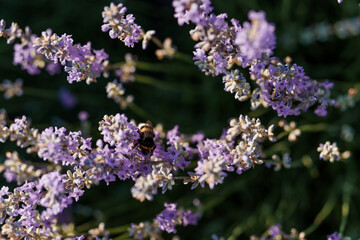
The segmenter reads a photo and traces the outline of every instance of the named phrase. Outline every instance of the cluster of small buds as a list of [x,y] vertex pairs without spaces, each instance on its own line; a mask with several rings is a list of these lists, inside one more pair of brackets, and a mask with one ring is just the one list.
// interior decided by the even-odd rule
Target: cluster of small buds
[[47,59],[56,63],[60,62],[63,65],[70,61],[70,66],[65,66],[65,71],[69,74],[67,80],[71,83],[86,80],[86,83],[96,82],[96,80],[104,70],[104,66],[105,62],[108,58],[108,54],[105,53],[104,50],[95,50],[91,48],[91,43],[89,42],[83,46],[79,44],[73,44],[73,40],[70,35],[64,34],[60,36],[50,31],[44,31],[40,37],[34,39],[34,46],[38,52],[44,55]]
[[112,3],[108,6],[104,7],[104,11],[102,13],[103,21],[104,23],[101,28],[103,32],[109,31],[109,36],[114,39],[117,38],[124,42],[126,46],[131,47],[141,39],[142,35],[142,30],[140,26],[135,23],[135,17],[131,14],[125,15],[127,9],[122,3],[116,4]]
[[22,185],[26,182],[34,181],[43,175],[47,172],[51,171],[54,167],[50,165],[45,165],[41,167],[36,168],[33,163],[22,161],[16,151],[12,152],[6,152],[6,158],[4,162],[0,167],[0,172],[4,172],[3,174],[5,178],[8,182],[16,181],[18,185]]
[[5,142],[7,138],[10,138],[10,141],[16,141],[18,147],[25,148],[27,147],[27,152],[29,153],[36,152],[38,151],[34,148],[40,136],[38,129],[30,128],[30,123],[26,118],[24,115],[21,119],[15,119],[13,123],[8,127],[5,125],[0,125],[0,142]]
[[74,198],[77,202],[79,198],[79,197],[83,195],[84,191],[83,189],[85,186],[88,190],[91,186],[98,184],[99,182],[98,178],[97,178],[96,174],[91,171],[93,169],[85,170],[87,171],[80,169],[82,168],[75,167],[73,172],[69,170],[68,170],[66,175],[65,175],[63,180],[64,186],[65,189],[69,189],[71,192],[70,196]]
[[300,232],[300,233],[294,228],[291,229],[289,234],[287,234],[281,230],[281,226],[278,224],[275,225],[270,227],[266,232],[265,236],[260,237],[253,235],[250,238],[250,240],[295,240],[306,240],[305,234],[304,232]]
[[288,135],[288,139],[290,142],[294,142],[297,141],[297,136],[298,138],[301,134],[301,130],[298,128],[296,128],[296,122],[294,121],[292,121],[289,123],[284,120],[280,120],[278,123],[278,126],[283,128],[285,132],[286,132],[290,135]]
[[[248,16],[252,23],[246,22],[242,25],[235,19],[231,20],[231,26],[226,22],[227,14],[215,15],[211,13],[212,9],[209,0],[196,0],[192,1],[178,0],[173,0],[173,5],[175,9],[175,16],[178,20],[179,25],[192,22],[196,24],[196,28],[190,31],[191,37],[198,42],[195,46],[194,56],[195,64],[206,74],[217,75],[222,74],[225,85],[225,90],[234,93],[236,98],[243,101],[251,97],[252,110],[261,105],[269,106],[276,110],[279,116],[299,115],[301,111],[307,111],[309,107],[319,104],[315,111],[316,115],[323,116],[327,115],[326,108],[335,103],[328,98],[333,84],[328,82],[320,83],[305,75],[303,69],[295,64],[284,64],[272,56],[276,44],[275,29],[274,25],[267,22],[263,11],[258,12],[250,11]],[[251,79],[255,81],[259,87],[250,92],[249,86],[243,78],[237,72],[228,70],[235,64],[240,65],[244,68],[250,66]]]
[[254,119],[256,118],[251,119],[247,116],[240,115],[238,119],[232,119],[230,122],[230,127],[227,131],[226,140],[230,141],[234,140],[237,136],[241,136],[241,138],[245,141],[250,141],[247,139],[251,139],[251,141],[257,141],[264,138],[269,138],[270,141],[277,141],[274,137],[273,128],[274,130],[274,125],[268,126],[270,127],[266,130],[261,124],[261,123],[260,119]]
[[99,239],[104,240],[110,240],[110,233],[105,227],[105,225],[102,221],[101,224],[100,222],[97,228],[90,229],[88,232],[88,235],[86,239],[91,240],[95,240]]
[[198,213],[194,213],[190,210],[185,211],[184,209],[180,208],[178,209],[176,203],[165,203],[165,209],[160,213],[155,218],[152,223],[148,222],[141,223],[137,225],[133,223],[129,229],[129,235],[135,239],[139,239],[140,240],[145,238],[150,237],[150,239],[161,239],[161,235],[163,231],[170,233],[176,233],[176,226],[181,225],[185,226],[192,225],[196,225],[200,217]]
[[52,75],[57,74],[60,70],[59,65],[51,62],[46,59],[43,55],[37,52],[33,45],[35,40],[37,36],[31,32],[30,28],[26,26],[25,31],[19,27],[17,23],[13,22],[10,27],[6,30],[6,22],[2,19],[0,22],[0,37],[6,38],[8,44],[12,44],[16,39],[20,39],[21,42],[14,45],[14,54],[13,65],[20,65],[22,69],[27,71],[31,75],[39,74],[41,69],[45,69]]
[[146,200],[152,201],[155,194],[156,196],[157,192],[157,183],[156,179],[154,179],[152,174],[148,174],[147,176],[140,176],[140,177],[136,179],[134,186],[131,189],[132,197],[142,202]]
[[263,57],[267,57],[271,55],[275,46],[275,37],[274,33],[275,27],[266,21],[264,12],[259,12],[249,11],[249,18],[252,22],[245,22],[242,27],[236,19],[231,20],[232,26],[229,26],[226,20],[227,14],[221,14],[216,16],[213,14],[201,14],[198,16],[201,20],[201,24],[197,24],[196,28],[190,32],[193,40],[200,42],[195,45],[194,59],[201,70],[208,74],[214,75],[223,74],[227,74],[227,68],[230,68],[235,63],[244,67],[248,66],[250,62]]
[[19,27],[17,23],[12,22],[10,27],[8,28],[6,28],[6,23],[4,19],[1,19],[0,22],[0,37],[5,37],[3,38],[7,39],[7,44],[10,44],[14,42],[17,38],[21,38],[23,34],[23,30]]
[[291,168],[291,164],[292,160],[289,154],[288,153],[284,153],[286,154],[283,154],[282,158],[279,156],[274,154],[273,156],[272,154],[272,158],[270,161],[266,161],[265,164],[268,167],[274,166],[274,171],[279,171],[283,166],[286,170],[287,169]]
[[[57,216],[65,208],[72,203],[72,193],[68,191],[63,182],[65,175],[61,175],[58,171],[53,171],[45,174],[37,180],[26,183],[19,187],[15,188],[13,192],[9,192],[8,187],[2,187],[0,191],[0,223],[3,224],[1,230],[1,237],[14,240],[21,239],[85,239],[85,236],[70,238],[65,236],[74,235],[73,231],[67,231],[61,226],[57,224]],[[90,229],[88,233],[87,239],[100,239],[97,237],[102,237],[102,239],[109,239],[109,232],[104,228],[104,224],[100,223],[98,228]]]
[[[65,65],[64,69],[68,74],[67,80],[71,83],[85,80],[87,84],[94,82],[103,74],[106,77],[110,76],[106,70],[109,64],[108,60],[108,55],[103,49],[99,50],[95,50],[91,48],[91,43],[89,42],[85,45],[75,44],[70,35],[64,34],[60,36],[53,32],[49,29],[43,32],[41,36],[39,37],[31,33],[30,27],[26,27],[23,31],[14,21],[7,30],[5,20],[0,20],[0,36],[7,39],[8,44],[13,43],[16,39],[20,39],[20,44],[14,44],[14,56],[13,65],[19,65],[31,75],[39,74],[41,69],[45,69],[52,75],[59,73],[61,69],[61,65]],[[120,76],[121,81],[134,81],[135,63],[133,58],[125,57],[126,64],[115,72],[115,75]],[[152,31],[148,31],[144,36],[142,45],[146,46],[151,37],[156,32]]]
[[158,225],[154,222],[151,223],[148,221],[144,222],[140,222],[139,224],[134,224],[132,223],[130,228],[128,229],[129,233],[129,236],[136,240],[140,240],[148,238],[151,239],[161,239],[162,231],[162,230],[155,225]]
[[163,43],[162,45],[161,43],[162,48],[156,50],[155,53],[156,57],[160,60],[167,58],[171,59],[175,55],[176,49],[172,44],[172,39],[170,38],[166,38]]
[[[41,132],[32,128],[25,117],[18,119],[5,130],[7,135],[4,140],[10,136],[10,141],[17,141],[20,147],[29,149],[36,153],[44,160],[64,166],[68,169],[67,174],[62,174],[55,172],[46,173],[32,183],[38,181],[36,187],[30,187],[30,193],[37,191],[43,193],[39,203],[33,206],[45,207],[39,215],[56,221],[55,215],[60,212],[74,200],[78,200],[84,193],[85,189],[97,184],[103,180],[108,183],[118,178],[122,180],[131,178],[136,182],[131,190],[133,197],[141,201],[150,200],[157,194],[158,188],[162,188],[162,193],[171,190],[176,180],[183,180],[184,184],[191,183],[193,188],[200,184],[203,188],[207,183],[211,189],[216,185],[222,183],[227,173],[235,171],[239,174],[248,169],[255,164],[262,163],[262,149],[261,144],[266,138],[274,142],[273,126],[266,129],[262,126],[260,120],[241,116],[236,120],[232,120],[226,135],[219,139],[204,139],[202,132],[189,137],[179,133],[178,126],[165,133],[160,125],[155,128],[155,139],[156,148],[151,156],[144,156],[136,145],[140,137],[139,128],[124,115],[118,114],[114,116],[105,116],[99,124],[99,130],[104,139],[96,141],[96,147],[92,148],[92,140],[83,138],[80,132],[67,132],[65,128],[48,128]],[[175,225],[184,225],[195,224],[198,217],[189,211],[177,210],[175,204],[168,204],[163,212],[157,216],[150,234],[158,234],[160,230],[170,232],[175,232]],[[200,158],[194,171],[187,176],[178,176],[179,169],[184,170],[189,166],[190,160],[197,154]],[[133,236],[141,236],[145,230],[139,225],[133,225]],[[190,147],[190,143],[197,143],[197,148]],[[13,224],[18,224],[14,219]],[[50,186],[50,182],[55,184]]]
[[23,80],[21,79],[16,79],[16,81],[14,83],[6,79],[1,83],[0,84],[0,92],[3,91],[4,91],[4,97],[5,99],[9,99],[15,96],[22,96],[23,92]]
[[239,120],[234,119],[230,121],[230,126],[224,139],[207,139],[197,144],[197,146],[200,159],[198,162],[194,172],[188,172],[189,177],[184,180],[184,184],[193,183],[191,189],[195,188],[200,184],[203,188],[206,182],[212,190],[215,185],[222,183],[228,172],[235,172],[240,175],[243,171],[250,169],[254,165],[264,163],[260,158],[263,157],[261,144],[265,139],[269,139],[271,141],[275,141],[274,135],[272,131],[274,126],[272,125],[266,130],[261,124],[260,119],[250,119],[249,117],[240,115]]
[[124,59],[125,59],[125,63],[121,64],[119,68],[117,68],[114,72],[117,77],[119,77],[120,81],[120,82],[124,83],[133,82],[135,81],[135,77],[136,67],[137,58],[133,55],[129,53],[126,53]]
[[284,64],[275,58],[265,60],[264,59],[252,62],[250,69],[251,78],[257,82],[261,89],[261,96],[269,106],[276,110],[279,116],[295,115],[299,115],[301,111],[307,111],[309,107],[313,106],[314,104],[319,103],[314,112],[320,116],[324,116],[327,114],[326,109],[329,105],[335,105],[334,101],[330,99],[330,90],[333,86],[333,83],[326,81],[322,83],[312,80],[307,76],[306,76],[302,67],[295,64],[288,63]]
[[36,146],[38,150],[38,156],[44,160],[58,164],[60,163],[65,166],[70,165],[78,165],[78,160],[76,160],[88,155],[90,154],[88,153],[91,149],[91,138],[84,139],[81,135],[81,131],[75,132],[70,132],[67,134],[65,128],[50,127],[41,132],[40,137],[37,142]]
[[43,175],[43,176],[36,181],[26,183],[19,187],[15,188],[13,192],[9,192],[8,187],[3,187],[0,191],[0,200],[1,204],[0,213],[0,223],[3,224],[1,234],[9,239],[19,239],[31,237],[41,239],[51,238],[55,235],[59,235],[54,224],[57,222],[55,216],[61,212],[65,208],[70,205],[72,201],[70,197],[66,195],[63,183],[62,182],[62,176],[59,172],[55,171]]
[[121,83],[119,83],[115,80],[112,82],[108,82],[106,86],[107,97],[114,100],[121,108],[121,109],[125,109],[128,105],[129,104],[133,102],[134,98],[132,95],[124,96],[125,92],[125,89]]
[[231,93],[235,93],[235,99],[237,99],[240,101],[245,101],[249,98],[251,93],[250,86],[250,85],[246,80],[242,73],[241,74],[237,68],[236,70],[232,70],[223,76],[223,82],[225,86],[224,90],[229,92]]
[[317,149],[318,152],[320,152],[320,154],[319,158],[325,161],[334,162],[334,161],[338,161],[341,159],[341,155],[337,146],[336,142],[332,143],[332,144],[328,141],[327,140],[324,144],[320,144],[320,145]]
[[[139,137],[139,133],[137,132],[138,128],[134,123],[128,122],[127,117],[123,114],[116,114],[114,117],[113,115],[109,116],[105,115],[102,121],[99,122],[99,130],[103,137],[104,142],[109,143],[110,146],[114,146],[118,147],[120,152],[125,154],[129,154],[133,148],[132,145]],[[124,149],[120,149],[120,147],[123,148]]]

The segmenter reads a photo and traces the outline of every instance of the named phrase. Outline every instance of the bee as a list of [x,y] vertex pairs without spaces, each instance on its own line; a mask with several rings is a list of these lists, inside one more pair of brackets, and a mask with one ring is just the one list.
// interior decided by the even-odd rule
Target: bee
[[155,134],[154,132],[152,123],[148,120],[145,124],[140,124],[139,127],[138,131],[140,136],[136,144],[144,155],[151,154],[152,154],[156,147],[154,140]]

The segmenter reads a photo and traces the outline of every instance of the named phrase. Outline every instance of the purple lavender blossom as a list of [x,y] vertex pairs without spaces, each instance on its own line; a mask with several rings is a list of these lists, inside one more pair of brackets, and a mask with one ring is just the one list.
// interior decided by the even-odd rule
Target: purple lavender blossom
[[43,219],[50,219],[54,217],[63,211],[67,207],[72,203],[72,199],[65,194],[65,190],[64,186],[63,181],[64,176],[59,173],[58,171],[54,171],[47,174],[43,175],[36,186],[37,191],[42,197],[38,204],[46,209],[40,214]]
[[117,38],[124,42],[127,47],[133,47],[134,43],[138,42],[142,35],[142,28],[135,23],[135,17],[131,14],[125,15],[127,8],[121,3],[117,4],[111,3],[109,7],[107,5],[102,13],[103,20],[104,24],[101,27],[102,31],[105,32],[109,31],[109,36],[113,39]]
[[56,163],[60,163],[63,165],[79,165],[79,161],[76,157],[84,155],[89,155],[88,150],[91,150],[91,143],[90,138],[86,139],[82,138],[80,131],[76,132],[70,132],[66,134],[66,128],[49,127],[42,132],[38,141],[37,147],[39,148],[38,153],[39,157],[45,160]]
[[179,223],[179,216],[177,210],[177,204],[175,203],[166,203],[164,204],[166,208],[166,209],[161,212],[161,213],[157,215],[155,220],[159,225],[159,227],[160,229],[169,233],[176,233],[175,225]]
[[103,140],[111,146],[115,146],[117,151],[118,152],[124,154],[129,154],[133,149],[132,144],[137,141],[139,137],[139,133],[137,132],[138,128],[132,123],[128,121],[127,117],[123,114],[117,114],[114,116],[105,116],[103,120],[99,124],[99,128],[100,132],[103,136]]
[[190,210],[186,210],[188,211],[184,211],[182,216],[183,218],[183,226],[192,225],[197,225],[199,219],[199,215],[198,213],[194,213]]
[[341,240],[342,239],[341,235],[336,232],[332,233],[331,235],[327,235],[327,240]]
[[206,139],[203,143],[203,145],[198,144],[198,151],[200,156],[200,160],[199,160],[195,169],[195,173],[200,177],[198,181],[201,183],[206,182],[209,186],[211,190],[216,185],[223,182],[223,180],[227,174],[224,170],[227,170],[226,166],[231,164],[232,160],[232,155],[231,157],[229,146],[225,143],[223,141],[219,141],[214,139]]
[[77,100],[73,94],[72,94],[68,88],[62,87],[61,87],[58,94],[59,100],[62,105],[65,109],[70,109],[74,108],[77,104],[78,101]]
[[52,62],[51,62],[47,63],[47,64],[45,68],[51,76],[55,75],[61,72],[61,69],[60,64],[56,64]]
[[280,224],[276,224],[276,225],[270,227],[268,231],[268,232],[270,236],[271,237],[275,237],[275,236],[283,234],[283,232],[281,230]]
[[92,50],[90,41],[86,45],[82,46],[79,44],[75,45],[72,49],[71,54],[68,60],[72,62],[70,66],[65,66],[65,71],[69,74],[67,78],[69,83],[78,82],[86,79],[87,84],[92,82],[96,82],[96,80],[100,75],[104,71],[103,62],[108,59],[108,55],[103,49],[99,50]]
[[244,59],[250,61],[262,58],[263,53],[268,56],[272,55],[274,49],[276,44],[276,38],[274,33],[275,29],[274,25],[267,22],[263,11],[257,12],[251,10],[248,14],[248,17],[251,21],[251,23],[247,22],[244,22],[243,26],[236,34],[235,44],[240,48],[239,56]]
[[202,132],[200,131],[196,133],[192,136],[191,141],[193,143],[198,143],[204,140],[205,136],[206,135]]
[[[235,94],[235,98],[241,101],[251,99],[252,110],[261,105],[269,106],[276,110],[279,116],[298,115],[303,111],[307,111],[311,106],[319,104],[315,110],[315,114],[325,117],[327,107],[334,104],[329,98],[331,84],[323,84],[309,78],[300,66],[281,63],[277,58],[271,56],[276,45],[275,26],[267,22],[264,11],[256,12],[251,10],[248,15],[250,22],[244,22],[241,26],[236,19],[231,19],[232,27],[226,22],[227,14],[214,15],[209,1],[203,0],[173,0],[173,6],[175,10],[175,16],[178,20],[179,25],[187,24],[191,22],[196,24],[195,29],[191,30],[190,34],[194,41],[198,42],[195,46],[194,56],[195,64],[206,74],[216,75],[223,74],[223,82],[225,86],[225,90]],[[250,86],[242,76],[234,70],[228,71],[235,64],[239,65],[244,68],[250,66],[251,77],[260,86],[251,91]]]
[[78,118],[81,122],[85,122],[87,121],[89,117],[89,113],[85,111],[81,111],[80,113],[79,111]]
[[[104,70],[104,61],[107,60],[108,56],[103,50],[92,50],[90,42],[83,46],[79,44],[73,44],[73,40],[70,35],[64,34],[60,36],[50,31],[43,31],[41,37],[37,38],[33,41],[34,45],[38,52],[44,55],[47,59],[51,60],[55,64],[59,62],[65,66],[65,70],[68,74],[67,80],[71,83],[86,80],[86,83],[96,82],[96,80]],[[49,68],[50,71],[54,72],[56,70]],[[69,63],[71,64],[65,65]]]
[[175,12],[174,16],[178,21],[178,23],[181,27],[185,22],[185,24],[189,24],[191,22],[197,25],[202,25],[205,23],[204,19],[204,15],[210,13],[213,9],[211,6],[211,1],[209,0],[195,0],[191,1],[187,0],[175,0],[172,2]]
[[40,58],[37,62],[35,58],[36,56],[35,52],[36,52],[35,48],[32,46],[32,42],[28,42],[25,46],[25,44],[15,44],[14,47],[14,52],[13,65],[21,65],[22,69],[27,71],[29,75],[35,75],[40,73],[39,65],[36,64],[44,65],[45,63]]
[[190,210],[186,211],[177,209],[177,204],[175,203],[164,203],[165,209],[161,213],[156,216],[155,221],[160,229],[169,233],[176,233],[176,231],[175,226],[181,224],[182,222],[183,226],[191,225],[197,225],[198,220],[199,218],[199,214],[195,213],[194,213]]
[[167,150],[166,156],[164,160],[170,162],[173,166],[178,167],[183,170],[190,164],[190,161],[186,161],[184,157],[186,150],[179,144],[182,140],[180,136],[180,134],[178,130],[179,127],[176,125],[173,129],[168,131],[166,136],[167,138],[167,144],[170,145]]

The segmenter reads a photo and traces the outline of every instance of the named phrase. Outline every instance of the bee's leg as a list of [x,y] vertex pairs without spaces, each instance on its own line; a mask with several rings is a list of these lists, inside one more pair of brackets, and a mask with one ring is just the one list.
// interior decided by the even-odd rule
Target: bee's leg
[[133,149],[138,148],[140,144],[139,141],[134,141],[132,145],[133,145],[132,148]]

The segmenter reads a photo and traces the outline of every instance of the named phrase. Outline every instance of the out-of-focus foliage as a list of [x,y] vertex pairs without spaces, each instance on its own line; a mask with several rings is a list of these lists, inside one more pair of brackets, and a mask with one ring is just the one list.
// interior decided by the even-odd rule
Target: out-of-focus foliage
[[[0,80],[23,78],[24,95],[10,100],[0,99],[0,108],[5,108],[11,119],[25,115],[31,118],[34,126],[43,129],[50,125],[64,126],[71,130],[78,130],[84,127],[77,118],[80,111],[87,111],[90,115],[87,133],[94,138],[98,137],[98,123],[104,115],[122,112],[139,122],[150,120],[154,123],[163,123],[167,130],[178,124],[182,133],[194,133],[201,130],[210,138],[220,137],[223,128],[227,127],[229,119],[244,114],[260,118],[263,124],[269,125],[280,120],[275,111],[263,108],[249,113],[249,102],[240,103],[230,94],[225,92],[220,78],[205,77],[191,61],[194,42],[189,37],[190,26],[179,27],[173,16],[171,1],[157,0],[129,0],[123,2],[144,29],[155,29],[160,40],[170,36],[183,57],[158,61],[154,54],[156,47],[152,42],[144,52],[139,44],[133,49],[126,48],[120,41],[110,39],[107,33],[101,32],[101,11],[110,1],[81,0],[75,1],[66,0],[58,1],[38,0],[28,1],[0,0],[0,17],[9,22],[18,22],[21,27],[29,26],[35,34],[40,35],[43,30],[50,28],[59,35],[63,33],[71,34],[75,41],[84,44],[91,40],[94,49],[104,48],[109,55],[112,63],[124,61],[124,56],[128,51],[138,56],[137,80],[125,86],[127,92],[135,97],[133,107],[123,110],[110,99],[106,98],[105,85],[110,79],[101,78],[98,83],[87,85],[83,82],[70,85],[66,80],[66,72],[52,77],[45,72],[39,75],[31,76],[17,66],[12,65],[13,46],[0,39]],[[294,167],[276,172],[264,166],[257,166],[241,175],[234,175],[213,190],[198,188],[190,192],[190,186],[176,185],[174,190],[155,197],[154,201],[141,203],[131,197],[130,191],[131,183],[118,181],[107,186],[103,183],[87,191],[84,196],[65,213],[77,223],[76,231],[81,233],[97,225],[102,220],[109,229],[150,219],[163,208],[163,202],[176,202],[184,206],[191,206],[194,198],[200,199],[203,216],[198,226],[179,229],[179,235],[186,239],[209,239],[212,233],[232,239],[246,239],[252,234],[260,235],[271,225],[280,223],[287,233],[293,226],[300,231],[307,229],[316,218],[322,222],[312,233],[308,239],[324,239],[325,235],[339,230],[342,220],[342,207],[344,196],[350,191],[350,211],[344,234],[353,237],[360,237],[360,212],[358,204],[360,198],[358,173],[360,169],[357,154],[360,148],[359,125],[360,114],[359,106],[345,110],[331,109],[327,117],[321,118],[310,112],[285,119],[296,121],[298,126],[306,125],[297,142],[280,141],[267,150],[269,155],[275,151],[289,153],[295,163]],[[340,5],[336,1],[308,0],[299,1],[277,0],[268,1],[212,0],[216,13],[228,13],[229,18],[245,21],[249,10],[265,10],[268,21],[276,24],[277,45],[275,55],[284,58],[288,55],[298,64],[303,66],[307,75],[319,80],[328,79],[336,84],[332,92],[333,97],[346,94],[350,87],[360,90],[360,35],[342,39],[332,36],[324,42],[316,41],[305,46],[300,41],[303,30],[318,22],[334,23],[346,18],[359,17],[360,9],[356,1],[348,0]],[[350,150],[353,156],[344,162],[328,163],[318,159],[317,146],[327,140],[337,143],[341,151]],[[66,87],[77,99],[77,105],[71,109],[63,107],[59,100],[59,89]],[[5,152],[15,148],[13,142],[0,145],[0,161],[4,160]],[[322,219],[327,210],[329,215]]]

